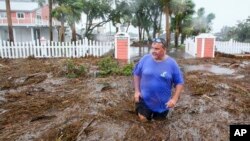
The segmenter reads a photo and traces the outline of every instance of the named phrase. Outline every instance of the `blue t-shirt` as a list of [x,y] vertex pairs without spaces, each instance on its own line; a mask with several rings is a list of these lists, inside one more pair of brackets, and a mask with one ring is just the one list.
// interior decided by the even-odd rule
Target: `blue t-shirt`
[[145,103],[152,111],[156,112],[160,112],[160,113],[165,111],[169,109],[164,105],[171,99],[171,95],[172,87],[178,84],[183,84],[184,82],[182,74],[178,65],[174,59],[170,57],[168,57],[164,60],[160,62],[156,62],[151,54],[148,54],[141,58],[139,62],[135,67],[133,71],[133,75],[139,76],[141,78],[140,81],[140,88],[141,96]]

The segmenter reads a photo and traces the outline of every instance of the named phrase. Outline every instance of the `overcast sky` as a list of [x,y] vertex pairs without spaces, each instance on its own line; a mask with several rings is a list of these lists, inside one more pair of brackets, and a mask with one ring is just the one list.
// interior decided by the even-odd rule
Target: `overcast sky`
[[216,17],[213,21],[213,32],[219,32],[221,28],[225,25],[230,26],[235,26],[237,23],[237,21],[241,21],[247,19],[248,16],[250,16],[250,0],[193,0],[193,1],[196,5],[195,10],[199,9],[200,7],[204,7],[205,9],[205,14],[214,13]]

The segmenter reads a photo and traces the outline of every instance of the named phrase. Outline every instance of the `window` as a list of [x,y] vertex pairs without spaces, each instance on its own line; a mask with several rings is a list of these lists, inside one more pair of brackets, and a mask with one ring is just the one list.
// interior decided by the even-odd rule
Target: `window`
[[41,20],[41,16],[40,15],[36,15],[36,18],[39,20]]
[[18,20],[19,19],[23,19],[24,17],[24,13],[18,12],[17,15]]
[[0,12],[0,19],[3,18],[7,18],[6,13],[7,12]]
[[36,15],[36,24],[41,24],[41,16],[40,15]]

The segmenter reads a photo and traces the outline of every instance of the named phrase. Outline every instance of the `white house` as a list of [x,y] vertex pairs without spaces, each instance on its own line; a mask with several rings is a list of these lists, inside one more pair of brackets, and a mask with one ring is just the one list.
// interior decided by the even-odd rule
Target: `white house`
[[[49,9],[48,5],[43,5],[45,6],[40,7],[37,2],[17,1],[11,1],[10,4],[11,10],[12,24],[13,28],[14,40],[16,42],[23,42],[36,40],[42,37],[46,38],[44,39],[49,39]],[[8,27],[5,1],[0,1],[0,40],[8,40],[9,36],[8,35]],[[53,31],[53,40],[56,41],[58,40],[58,32],[56,28],[60,26],[59,22],[55,20],[52,21]]]

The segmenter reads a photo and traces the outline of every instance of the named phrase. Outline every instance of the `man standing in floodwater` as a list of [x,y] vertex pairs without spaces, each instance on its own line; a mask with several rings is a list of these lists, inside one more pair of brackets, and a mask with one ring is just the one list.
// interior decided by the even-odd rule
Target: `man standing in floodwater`
[[[133,71],[135,92],[134,97],[136,104],[136,111],[141,121],[147,121],[153,119],[165,119],[169,111],[169,109],[174,108],[178,100],[183,87],[184,82],[182,73],[178,65],[175,60],[166,54],[167,46],[165,40],[161,38],[157,38],[153,40],[151,47],[151,54],[148,54],[142,57],[138,63],[135,67]],[[172,90],[174,86],[175,90],[172,96]]]

